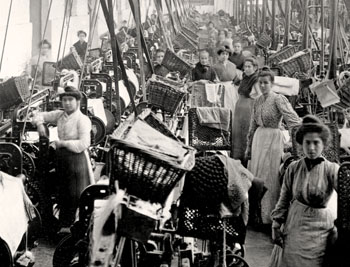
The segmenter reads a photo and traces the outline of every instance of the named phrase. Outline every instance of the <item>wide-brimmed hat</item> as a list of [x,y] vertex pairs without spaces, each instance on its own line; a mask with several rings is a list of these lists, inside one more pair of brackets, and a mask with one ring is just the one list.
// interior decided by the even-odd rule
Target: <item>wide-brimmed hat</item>
[[70,96],[76,98],[77,100],[81,100],[82,96],[79,90],[78,90],[71,86],[67,86],[64,88],[64,92],[59,95],[61,99],[66,96]]
[[223,52],[228,52],[231,57],[232,52],[229,46],[220,46],[217,50],[217,54],[219,55]]

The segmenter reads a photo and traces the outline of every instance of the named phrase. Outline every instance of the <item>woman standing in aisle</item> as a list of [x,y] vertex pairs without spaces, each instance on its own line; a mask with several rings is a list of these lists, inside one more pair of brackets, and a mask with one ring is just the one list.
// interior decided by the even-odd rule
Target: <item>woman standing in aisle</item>
[[48,112],[41,112],[36,114],[33,118],[33,123],[35,124],[40,135],[46,135],[46,130],[43,123],[52,123],[57,124],[57,127],[59,140],[54,142],[57,158],[57,166],[56,171],[60,180],[59,182],[60,222],[63,228],[69,227],[74,222],[76,209],[78,208],[79,198],[81,193],[93,180],[93,174],[87,150],[90,145],[91,139],[91,122],[89,118],[80,112],[80,101],[82,97],[80,92],[72,87],[67,86],[60,96],[62,102],[63,110],[59,110]]
[[244,156],[246,150],[247,142],[247,135],[249,131],[250,120],[246,118],[250,118],[254,100],[255,99],[251,97],[252,89],[257,86],[258,78],[258,65],[257,61],[253,58],[247,58],[244,63],[244,69],[243,78],[238,89],[239,97],[235,108],[233,126],[232,130],[233,158],[241,161],[242,165],[247,166],[247,162]]
[[285,96],[272,92],[272,85],[274,81],[274,74],[269,70],[263,70],[259,75],[259,85],[262,95],[255,100],[251,117],[249,132],[247,138],[247,148],[245,154],[246,160],[251,159],[248,169],[252,172],[254,176],[263,179],[267,190],[261,202],[261,215],[263,224],[270,225],[271,221],[270,215],[276,204],[280,193],[279,168],[283,153],[283,135],[280,129],[282,117],[290,130],[295,126],[300,125],[300,119]]
[[[275,245],[272,255],[269,267],[293,267],[297,266],[318,267],[322,267],[326,266],[325,261],[327,254],[327,250],[336,238],[336,229],[334,225],[335,217],[330,208],[327,207],[334,189],[337,189],[338,164],[330,162],[320,155],[331,139],[331,134],[329,128],[322,123],[318,118],[309,115],[304,118],[301,126],[296,133],[296,141],[303,147],[303,151],[306,157],[292,163],[288,168],[284,177],[281,193],[276,207],[272,213],[273,224],[272,232]],[[332,266],[336,266],[333,261]]]

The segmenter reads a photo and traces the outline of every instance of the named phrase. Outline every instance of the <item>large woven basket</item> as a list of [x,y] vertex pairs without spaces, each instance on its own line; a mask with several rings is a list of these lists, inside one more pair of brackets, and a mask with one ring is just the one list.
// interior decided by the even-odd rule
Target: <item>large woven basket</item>
[[312,67],[311,58],[311,54],[309,50],[304,50],[304,54],[288,59],[287,60],[283,62],[278,64],[278,66],[282,68],[285,75],[290,77],[296,74],[297,73],[308,73]]
[[171,71],[178,71],[183,76],[185,76],[191,72],[192,66],[179,57],[173,52],[171,50],[167,49],[163,59],[162,64],[163,65]]
[[259,39],[256,44],[258,46],[264,48],[268,48],[270,45],[272,41],[271,37],[264,32],[265,33],[262,33]]
[[57,68],[60,70],[64,69],[75,70],[79,70],[82,68],[83,64],[80,57],[77,52],[73,49],[71,53],[66,56],[62,59],[57,62]]
[[274,66],[276,65],[283,60],[291,57],[295,54],[296,50],[296,47],[294,46],[290,45],[281,49],[281,50],[274,54],[269,57],[268,62],[270,66]]
[[[214,150],[231,150],[232,146],[231,134],[232,128],[227,132],[222,130],[216,129],[201,125],[198,118],[197,113],[195,108],[191,108],[188,113],[189,123],[189,145],[201,151]],[[231,121],[232,119],[232,113],[231,115]],[[232,123],[229,124],[232,125]]]
[[[340,142],[338,127],[334,124],[327,124],[331,132],[331,141],[327,147],[325,149],[322,154],[326,159],[332,162],[339,162],[340,160],[339,156]],[[296,134],[298,127],[294,127],[292,130],[292,143],[293,149],[292,153],[295,159],[299,159],[305,156],[302,150],[302,147],[296,141]]]
[[196,44],[189,39],[184,33],[180,32],[176,34],[174,41],[175,46],[176,46],[181,49],[185,49],[193,53],[197,50],[197,48]]
[[148,104],[161,109],[166,112],[173,114],[177,111],[182,100],[186,94],[186,91],[183,84],[158,76],[154,76],[147,82],[148,100]]
[[189,29],[191,29],[196,32],[199,30],[198,24],[192,20],[190,19],[188,19],[185,24]]
[[27,77],[23,76],[18,76],[20,77],[14,77],[9,79],[3,83],[0,84],[0,109],[6,109],[16,105],[18,105],[22,103],[28,99],[30,95],[28,81]]
[[112,146],[109,155],[110,168],[112,181],[118,180],[119,187],[126,190],[128,194],[153,203],[159,203],[164,204],[168,196],[177,183],[183,176],[188,171],[192,169],[194,165],[194,158],[195,150],[187,146],[188,154],[183,165],[179,165],[169,162],[157,153],[141,148],[137,145],[132,143],[117,139],[114,140],[112,140]]

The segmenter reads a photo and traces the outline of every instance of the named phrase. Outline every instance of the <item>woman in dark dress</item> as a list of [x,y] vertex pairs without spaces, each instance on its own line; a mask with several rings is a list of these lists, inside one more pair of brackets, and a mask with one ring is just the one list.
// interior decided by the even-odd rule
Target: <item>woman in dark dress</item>
[[241,160],[243,166],[247,167],[247,161],[244,156],[247,144],[247,136],[249,131],[250,119],[253,103],[254,99],[250,97],[253,87],[257,84],[258,78],[258,65],[257,61],[253,58],[248,58],[245,60],[244,67],[243,80],[242,80],[238,89],[239,98],[236,104],[234,116],[232,137],[233,151],[233,158],[236,159]]
[[77,35],[79,39],[80,40],[73,45],[76,51],[82,60],[86,57],[85,56],[87,48],[87,42],[85,40],[87,36],[86,32],[85,32],[81,30],[79,31],[78,31]]

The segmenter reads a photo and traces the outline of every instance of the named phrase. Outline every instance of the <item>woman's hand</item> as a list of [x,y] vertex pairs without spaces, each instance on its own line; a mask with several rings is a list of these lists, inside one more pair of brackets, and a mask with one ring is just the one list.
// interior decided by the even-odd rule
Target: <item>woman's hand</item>
[[273,227],[272,230],[272,236],[273,242],[277,245],[281,247],[283,247],[284,240],[283,239],[283,234],[280,227],[277,228]]

